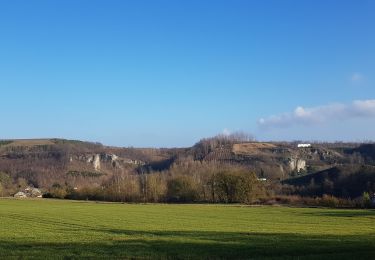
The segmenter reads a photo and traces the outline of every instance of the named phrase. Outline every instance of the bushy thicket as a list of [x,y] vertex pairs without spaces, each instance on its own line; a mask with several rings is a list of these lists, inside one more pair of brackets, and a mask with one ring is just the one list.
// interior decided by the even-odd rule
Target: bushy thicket
[[362,196],[364,192],[369,192],[371,195],[375,193],[375,167],[368,165],[347,165],[343,167],[335,167],[313,174],[308,175],[298,178],[285,181],[285,194],[299,195],[307,197],[312,197],[316,196],[321,197],[325,194],[337,197],[354,199]]
[[177,163],[170,169],[164,172],[145,174],[130,174],[126,172],[119,172],[113,175],[113,177],[100,186],[94,187],[84,187],[77,189],[67,186],[55,185],[48,191],[48,197],[61,198],[116,201],[127,202],[169,202],[186,203],[197,202],[220,203],[243,203],[250,204],[255,202],[266,195],[264,184],[259,180],[255,174],[241,167],[230,167],[222,165],[215,165],[189,161],[191,162]]
[[305,197],[297,195],[281,195],[266,197],[262,199],[260,203],[266,205],[282,204],[286,205],[299,206],[318,207],[341,208],[373,208],[374,206],[372,203],[369,193],[365,192],[364,191],[363,195],[358,197],[354,199],[346,198],[340,198],[330,195],[325,194],[322,196],[310,197]]

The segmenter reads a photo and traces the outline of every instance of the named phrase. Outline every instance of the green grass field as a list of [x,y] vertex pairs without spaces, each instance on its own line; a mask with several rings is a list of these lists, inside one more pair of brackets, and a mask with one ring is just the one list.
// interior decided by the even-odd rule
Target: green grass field
[[78,258],[82,257],[95,258],[109,257],[114,258],[150,258],[215,259],[280,258],[375,259],[375,210],[346,210],[278,207],[251,207],[212,205],[174,205],[152,204],[146,205],[47,200],[26,200],[0,199],[0,258]]

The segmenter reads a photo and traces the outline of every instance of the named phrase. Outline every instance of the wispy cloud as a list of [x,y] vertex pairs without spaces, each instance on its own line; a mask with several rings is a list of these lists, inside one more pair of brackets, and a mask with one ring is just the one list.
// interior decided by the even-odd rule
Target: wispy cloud
[[224,130],[223,128],[222,135],[226,136],[230,136],[231,135],[231,131],[229,129],[225,128]]
[[361,73],[357,72],[356,72],[354,73],[353,73],[351,77],[351,81],[354,83],[358,83],[362,81],[363,81],[364,77]]
[[299,106],[293,112],[285,113],[279,115],[275,115],[265,118],[258,119],[258,125],[265,128],[282,127],[287,127],[295,125],[313,125],[340,120],[347,120],[355,118],[375,118],[375,98],[370,100],[356,100],[349,104],[337,103],[321,106],[306,108]]

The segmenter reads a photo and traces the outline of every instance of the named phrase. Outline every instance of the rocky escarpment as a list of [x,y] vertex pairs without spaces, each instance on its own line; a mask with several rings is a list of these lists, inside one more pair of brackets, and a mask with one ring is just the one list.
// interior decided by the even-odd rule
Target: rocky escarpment
[[289,158],[289,164],[291,171],[295,171],[299,173],[305,170],[306,170],[306,161],[304,159],[296,158]]
[[251,142],[230,144],[226,143],[213,144],[212,143],[202,143],[192,148],[197,150],[196,160],[200,160],[208,162],[231,164],[236,164],[244,166],[262,176],[273,179],[283,179],[296,174],[303,174],[326,168],[339,163],[344,163],[346,159],[344,155],[336,151],[317,144],[311,145],[304,147],[299,147],[298,144],[290,143],[273,143]]
[[372,147],[365,146],[358,149],[359,145],[351,144],[346,147],[344,143],[339,146],[332,144],[313,144],[308,147],[300,147],[295,143],[273,143],[252,142],[230,143],[218,140],[203,141],[190,148],[172,149],[147,149],[107,147],[100,144],[56,139],[47,140],[22,140],[0,142],[0,172],[4,172],[14,180],[25,179],[35,186],[52,186],[55,182],[62,183],[79,183],[88,184],[93,183],[98,185],[116,174],[132,174],[162,172],[172,167],[176,162],[191,161],[208,164],[240,165],[255,173],[263,178],[275,180],[286,179],[292,176],[308,174],[329,168],[338,165],[372,160]]
[[108,148],[101,145],[76,141],[60,140],[51,139],[53,140],[26,140],[1,142],[0,149],[0,171],[15,181],[21,178],[36,187],[47,187],[57,183],[73,183],[72,185],[76,186],[80,183],[87,185],[94,185],[102,183],[103,179],[108,179],[116,172],[131,171],[146,164],[144,161],[138,159],[137,153],[133,153],[131,157],[124,157],[120,156],[115,153],[117,150],[121,154],[121,148]]
[[328,148],[321,144],[315,144],[304,147],[299,147],[297,143],[264,143],[255,142],[251,143],[245,143],[233,144],[232,153],[243,158],[242,162],[254,166],[261,172],[273,178],[284,178],[290,175],[306,173],[312,172],[330,167],[337,164],[347,163],[348,159],[344,154],[339,152],[334,149]]
[[146,164],[146,163],[140,160],[126,158],[122,158],[114,154],[101,153],[101,154],[75,155],[75,157],[71,157],[70,161],[72,164],[76,160],[81,162],[85,162],[88,164],[92,165],[92,166],[96,171],[100,171],[103,164],[112,166],[113,168],[117,168],[122,169],[126,164],[129,165],[142,166]]

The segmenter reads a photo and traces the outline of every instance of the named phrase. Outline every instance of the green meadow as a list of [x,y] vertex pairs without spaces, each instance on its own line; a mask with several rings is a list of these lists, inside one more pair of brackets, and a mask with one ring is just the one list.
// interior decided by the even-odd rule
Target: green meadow
[[205,259],[301,258],[305,259],[375,259],[375,210],[353,210],[310,208],[272,207],[268,206],[254,207],[231,205],[181,205],[101,203],[77,201],[0,199],[0,258],[36,258],[108,258]]

